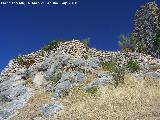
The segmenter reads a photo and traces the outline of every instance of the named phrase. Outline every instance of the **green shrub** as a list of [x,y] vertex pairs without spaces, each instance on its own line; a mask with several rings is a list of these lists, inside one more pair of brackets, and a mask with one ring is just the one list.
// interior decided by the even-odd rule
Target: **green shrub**
[[117,63],[115,62],[102,62],[100,63],[103,69],[103,70],[107,71],[106,70],[111,72],[115,72],[117,68]]
[[115,62],[111,62],[113,61],[109,62],[101,62],[101,63],[103,70],[106,70],[111,72],[113,76],[114,84],[115,88],[116,87],[121,83],[124,83],[125,67],[121,67]]
[[21,63],[24,61],[22,56],[20,55],[16,58],[16,62],[17,60],[20,64]]
[[42,48],[43,51],[49,51],[53,49],[53,48],[57,48],[62,41],[58,40],[57,40],[50,42],[50,43]]
[[131,60],[131,62],[130,60],[126,66],[130,72],[137,72],[140,68],[138,63],[134,61]]
[[87,47],[88,46],[90,42],[90,38],[87,38],[83,40],[82,43]]
[[98,89],[97,87],[90,87],[92,88],[88,88],[87,87],[86,92],[91,94],[94,95],[97,93]]

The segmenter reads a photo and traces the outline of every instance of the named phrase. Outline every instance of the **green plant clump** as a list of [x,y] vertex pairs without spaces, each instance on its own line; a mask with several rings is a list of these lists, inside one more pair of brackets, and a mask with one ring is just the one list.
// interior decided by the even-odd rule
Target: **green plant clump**
[[60,42],[63,42],[59,40],[57,40],[50,42],[50,43],[42,48],[43,51],[49,51],[53,49],[53,48],[57,48],[59,46]]
[[90,87],[92,88],[87,88],[86,91],[88,93],[92,93],[90,94],[95,95],[97,93],[98,89],[97,87]]
[[117,87],[120,83],[124,83],[125,68],[124,66],[122,67],[121,67],[115,62],[111,62],[113,61],[109,62],[101,62],[101,63],[103,70],[105,70],[106,72],[106,70],[111,72],[113,76],[114,82],[114,86]]
[[137,72],[140,68],[138,63],[134,61],[131,60],[131,62],[130,60],[126,66],[130,72]]
[[61,78],[62,77],[62,73],[57,73],[50,78],[50,79],[53,83],[57,83]]
[[115,72],[117,68],[117,66],[116,62],[102,62],[100,63],[103,69],[103,70],[107,71],[106,70],[111,72]]
[[22,56],[20,55],[15,59],[20,63],[22,63],[24,61]]

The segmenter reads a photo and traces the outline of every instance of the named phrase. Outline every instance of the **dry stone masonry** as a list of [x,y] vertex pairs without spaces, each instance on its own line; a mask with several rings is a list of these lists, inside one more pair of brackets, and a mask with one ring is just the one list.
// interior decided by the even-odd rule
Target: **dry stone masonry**
[[[118,60],[116,61],[123,64],[126,62],[131,59],[133,59],[138,62],[145,65],[146,64],[156,64],[160,61],[159,60],[149,55],[147,55],[140,53],[131,53],[115,52],[98,51],[94,48],[89,48],[87,47],[82,43],[78,40],[72,40],[74,41],[69,41],[61,43],[59,47],[54,49],[50,51],[44,51],[40,50],[27,55],[23,55],[22,58],[23,56],[24,61],[33,60],[34,60],[33,64],[30,64],[30,66],[20,65],[16,59],[10,60],[8,65],[6,67],[1,73],[1,77],[6,78],[16,73],[19,74],[24,71],[31,70],[31,69],[33,70],[43,63],[45,59],[46,59],[51,55],[53,56],[57,54],[68,55],[73,58],[75,59],[78,58],[85,59],[85,57],[86,55],[88,59],[91,58],[96,58],[101,61],[105,61]],[[45,66],[44,64],[43,69]]]

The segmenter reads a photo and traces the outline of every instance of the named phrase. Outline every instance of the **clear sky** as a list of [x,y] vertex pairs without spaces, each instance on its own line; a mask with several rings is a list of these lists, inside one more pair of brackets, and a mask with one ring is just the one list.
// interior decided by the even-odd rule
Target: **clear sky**
[[[132,31],[132,28],[134,15],[139,6],[151,0],[78,0],[72,0],[77,2],[77,5],[66,5],[68,6],[61,5],[57,5],[32,6],[34,5],[26,6],[22,6],[13,5],[15,6],[5,5],[0,5],[0,71],[8,64],[9,60],[15,57],[20,54],[26,54],[39,49],[50,41],[54,40],[63,39],[69,40],[76,39],[81,39],[89,37],[91,38],[90,46],[98,49],[114,51],[118,50],[118,37],[121,33],[126,34]],[[62,0],[52,0],[55,1],[62,2]],[[71,0],[63,0],[70,2]],[[160,2],[159,0],[158,5]]]

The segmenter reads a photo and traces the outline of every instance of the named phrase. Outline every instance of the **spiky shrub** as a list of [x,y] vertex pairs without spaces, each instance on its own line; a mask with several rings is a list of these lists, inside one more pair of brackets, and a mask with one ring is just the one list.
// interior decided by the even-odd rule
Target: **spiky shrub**
[[120,83],[124,83],[125,68],[123,65],[122,67],[118,65],[118,63],[111,61],[109,62],[101,62],[101,63],[103,70],[106,70],[111,72],[113,76],[114,82],[114,86],[117,87]]
[[138,63],[132,60],[130,60],[126,66],[130,72],[136,72],[140,70],[140,67]]
[[50,43],[42,48],[43,51],[49,51],[55,48],[57,48],[62,41],[60,40],[56,40],[51,42]]

